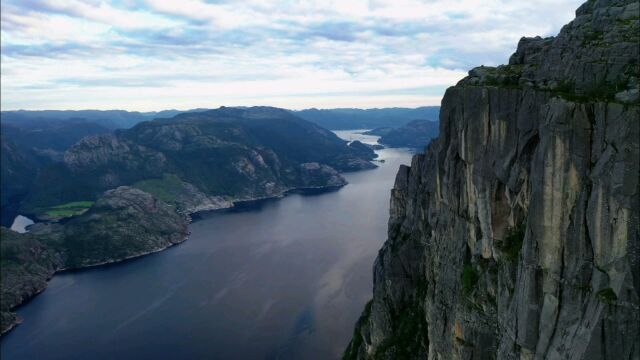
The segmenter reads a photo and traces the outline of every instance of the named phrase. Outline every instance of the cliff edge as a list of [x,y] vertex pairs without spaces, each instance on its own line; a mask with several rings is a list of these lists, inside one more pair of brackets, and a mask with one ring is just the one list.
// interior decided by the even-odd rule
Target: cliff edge
[[576,12],[576,18],[554,38],[522,38],[508,65],[477,68],[455,86],[447,90],[442,102],[439,138],[412,159],[411,167],[400,167],[392,193],[388,237],[374,265],[374,295],[360,319],[344,357],[348,359],[395,359],[414,358],[447,359],[640,359],[639,113],[638,97],[640,2],[627,0],[598,0],[585,2]]

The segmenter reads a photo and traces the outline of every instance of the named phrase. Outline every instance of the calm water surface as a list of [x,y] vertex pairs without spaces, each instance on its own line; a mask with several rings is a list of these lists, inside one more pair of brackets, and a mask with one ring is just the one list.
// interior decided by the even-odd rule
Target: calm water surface
[[[191,238],[182,244],[156,254],[114,265],[55,275],[45,292],[17,310],[25,321],[1,340],[2,360],[21,359],[328,359],[339,357],[349,340],[358,316],[371,295],[373,261],[386,236],[389,195],[398,166],[409,163],[411,154],[407,150],[385,149],[377,152],[384,161],[378,169],[347,174],[348,185],[336,191],[316,194],[292,194],[282,199],[243,205],[231,210],[201,215],[191,226]],[[340,130],[339,137],[373,143],[377,138]]]

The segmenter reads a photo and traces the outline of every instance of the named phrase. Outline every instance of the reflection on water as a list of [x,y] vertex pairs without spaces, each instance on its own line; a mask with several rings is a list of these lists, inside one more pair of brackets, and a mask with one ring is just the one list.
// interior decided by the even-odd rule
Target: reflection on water
[[[378,169],[345,174],[350,184],[336,191],[319,194],[294,193],[282,199],[243,204],[233,209],[200,215],[191,226],[192,235],[186,243],[156,254],[114,265],[56,275],[45,292],[18,310],[25,322],[2,339],[1,359],[141,359],[152,358],[175,359],[325,359],[338,358],[347,344],[358,316],[371,295],[373,261],[386,236],[389,194],[399,164],[409,162],[410,154],[404,150],[385,149],[378,152],[385,161]],[[367,141],[375,143],[375,137],[368,137]]]

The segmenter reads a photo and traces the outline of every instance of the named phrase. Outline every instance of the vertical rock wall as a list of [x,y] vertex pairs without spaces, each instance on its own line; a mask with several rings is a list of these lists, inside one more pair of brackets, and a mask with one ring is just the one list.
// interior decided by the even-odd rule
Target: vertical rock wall
[[374,296],[358,324],[344,358],[375,359],[427,358],[434,359],[640,359],[640,297],[639,163],[638,48],[640,25],[640,2],[625,0],[601,0],[584,3],[576,12],[577,17],[554,38],[523,38],[507,66],[476,68],[456,86],[448,89],[442,102],[440,137],[414,158],[410,167],[400,167],[392,194],[388,238],[374,266]]

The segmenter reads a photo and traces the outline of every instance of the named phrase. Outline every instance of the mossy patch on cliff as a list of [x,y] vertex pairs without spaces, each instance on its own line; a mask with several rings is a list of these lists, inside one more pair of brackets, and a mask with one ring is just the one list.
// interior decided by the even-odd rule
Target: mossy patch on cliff
[[583,89],[578,89],[575,84],[575,81],[569,80],[560,81],[556,87],[551,90],[552,93],[557,96],[569,101],[581,103],[599,101],[610,102],[615,100],[615,95],[619,92],[625,90],[627,87],[627,81],[621,78],[615,81],[610,81],[602,80]]
[[385,340],[375,351],[373,359],[386,359],[390,358],[397,359],[408,359],[416,357],[417,354],[426,353],[428,348],[428,339],[426,317],[424,312],[422,303],[419,301],[395,314],[392,318],[393,330],[393,335]]
[[523,221],[514,226],[508,229],[505,237],[502,243],[499,247],[506,259],[510,261],[515,261],[517,260],[521,250],[525,236],[526,226]]
[[606,288],[599,291],[598,291],[597,295],[599,300],[606,304],[611,305],[617,300],[617,296],[613,289],[609,288]]
[[478,273],[475,269],[472,264],[465,264],[463,270],[461,277],[462,290],[465,295],[471,294],[475,288],[479,279]]

